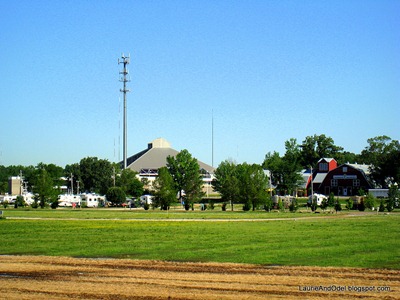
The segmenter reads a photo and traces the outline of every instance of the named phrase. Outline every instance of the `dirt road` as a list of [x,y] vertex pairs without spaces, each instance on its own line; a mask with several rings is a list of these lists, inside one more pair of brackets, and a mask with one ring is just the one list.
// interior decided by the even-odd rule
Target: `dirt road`
[[272,267],[238,264],[192,263],[104,259],[86,259],[59,257],[27,256],[0,256],[0,299],[152,299],[296,299],[351,299],[355,298],[372,299],[400,299],[400,271],[388,270],[344,268],[290,267]]

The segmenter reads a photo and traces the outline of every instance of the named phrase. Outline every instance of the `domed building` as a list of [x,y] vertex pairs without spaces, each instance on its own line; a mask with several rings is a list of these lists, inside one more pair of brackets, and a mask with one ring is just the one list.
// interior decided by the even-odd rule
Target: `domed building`
[[[149,143],[147,149],[139,152],[127,158],[127,168],[137,172],[140,179],[148,179],[148,184],[150,187],[158,174],[158,169],[167,165],[167,156],[176,156],[179,152],[171,147],[171,144],[163,138],[158,138]],[[203,189],[206,194],[212,191],[211,184],[215,168],[198,160],[198,163],[200,167],[200,171],[203,176],[204,185]]]

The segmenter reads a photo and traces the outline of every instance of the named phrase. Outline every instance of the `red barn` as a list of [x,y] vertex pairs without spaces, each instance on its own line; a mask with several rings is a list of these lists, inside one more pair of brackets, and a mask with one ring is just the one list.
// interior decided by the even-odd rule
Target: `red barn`
[[318,193],[329,195],[332,191],[335,195],[342,196],[351,196],[358,195],[360,189],[367,191],[372,188],[367,175],[369,174],[368,165],[350,164],[343,164],[328,172],[324,177],[324,178],[317,188]]

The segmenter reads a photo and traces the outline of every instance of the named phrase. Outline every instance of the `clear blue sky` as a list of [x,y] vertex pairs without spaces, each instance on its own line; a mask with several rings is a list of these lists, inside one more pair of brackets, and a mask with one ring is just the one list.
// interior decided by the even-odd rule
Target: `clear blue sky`
[[167,139],[176,150],[188,149],[199,160],[211,165],[211,121],[214,114],[214,165],[228,158],[238,162],[261,163],[269,150],[284,153],[284,142],[292,137],[301,143],[307,135],[324,134],[333,138],[336,144],[348,151],[358,153],[367,146],[367,138],[385,134],[394,139],[400,139],[400,1],[305,0],[301,1],[246,0],[178,1],[0,1],[0,112],[0,165],[35,165],[40,162],[66,166],[90,155],[115,161],[122,158],[122,123],[122,115],[119,73],[122,67],[117,61],[123,52],[131,55],[128,103],[128,154],[132,155],[146,148],[148,142],[159,137]]

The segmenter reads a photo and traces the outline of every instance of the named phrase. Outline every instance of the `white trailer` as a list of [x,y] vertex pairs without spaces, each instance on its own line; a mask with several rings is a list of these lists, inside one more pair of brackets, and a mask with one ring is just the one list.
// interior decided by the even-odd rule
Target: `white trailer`
[[81,202],[82,200],[80,195],[67,194],[63,194],[58,196],[58,206],[61,207],[72,207],[81,206]]
[[82,194],[82,200],[86,205],[87,207],[92,208],[98,207],[100,203],[100,205],[105,205],[105,196],[101,196],[97,194],[93,193],[84,193],[86,194]]
[[140,197],[140,201],[142,205],[146,204],[150,204],[148,205],[152,204],[152,202],[153,196],[149,195],[144,195]]
[[309,196],[308,199],[307,203],[311,205],[313,200],[315,201],[316,199],[317,206],[320,206],[321,205],[323,201],[328,199],[325,195],[321,194],[314,193],[314,194]]

